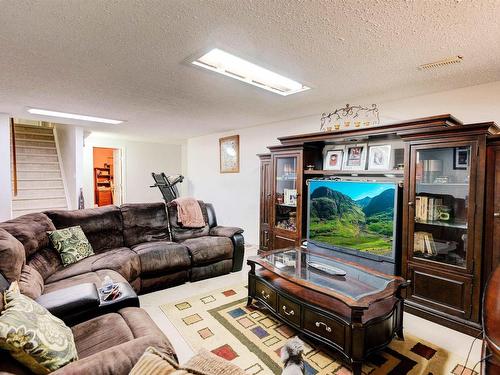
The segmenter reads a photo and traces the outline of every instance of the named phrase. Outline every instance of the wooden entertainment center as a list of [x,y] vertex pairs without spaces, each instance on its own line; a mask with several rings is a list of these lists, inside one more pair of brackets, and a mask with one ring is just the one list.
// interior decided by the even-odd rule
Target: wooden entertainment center
[[[463,124],[451,115],[441,115],[387,125],[367,127],[349,127],[341,130],[280,137],[280,145],[269,147],[270,153],[258,155],[261,161],[260,230],[260,250],[266,251],[299,246],[307,237],[307,180],[313,178],[352,178],[370,180],[398,179],[403,185],[403,200],[400,215],[402,221],[399,275],[411,281],[405,302],[406,311],[468,334],[476,335],[481,329],[481,296],[488,277],[500,260],[500,231],[500,144],[499,127],[493,122]],[[324,151],[361,143],[368,149],[374,146],[391,144],[390,166],[385,170],[323,170]]]

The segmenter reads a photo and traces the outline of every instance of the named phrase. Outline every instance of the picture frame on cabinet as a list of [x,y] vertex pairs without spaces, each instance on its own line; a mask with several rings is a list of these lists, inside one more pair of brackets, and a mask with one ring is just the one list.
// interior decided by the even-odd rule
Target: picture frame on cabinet
[[343,170],[365,170],[367,153],[367,143],[363,144],[346,145],[346,154],[343,161]]
[[391,145],[374,145],[369,147],[368,170],[388,170],[392,168],[390,168],[391,156]]
[[456,170],[465,170],[468,168],[469,164],[470,153],[470,149],[467,145],[466,147],[456,147],[454,148],[453,161],[453,169]]
[[326,170],[340,170],[342,169],[344,150],[343,148],[341,149],[336,149],[326,150],[324,154],[323,169]]

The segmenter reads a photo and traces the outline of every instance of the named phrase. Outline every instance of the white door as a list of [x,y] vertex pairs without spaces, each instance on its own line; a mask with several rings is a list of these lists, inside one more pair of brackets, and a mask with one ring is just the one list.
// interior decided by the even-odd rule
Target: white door
[[113,204],[117,206],[121,205],[123,202],[122,176],[122,154],[120,149],[113,149],[113,185],[112,189],[113,197]]

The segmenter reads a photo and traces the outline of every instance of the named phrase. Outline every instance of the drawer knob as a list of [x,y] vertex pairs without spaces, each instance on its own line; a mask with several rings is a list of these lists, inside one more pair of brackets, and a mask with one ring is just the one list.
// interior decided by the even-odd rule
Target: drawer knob
[[264,290],[261,290],[261,293],[264,299],[266,299],[266,300],[270,298],[270,294],[266,294]]
[[289,316],[293,316],[294,314],[294,310],[290,310],[288,313],[286,306],[283,305],[282,308],[285,314]]
[[332,330],[332,328],[326,324],[322,322],[317,322],[319,321],[315,322],[316,327],[318,327],[318,328],[322,325],[324,325],[326,331],[330,333]]
[[493,216],[496,218],[500,217],[500,212],[495,212]]

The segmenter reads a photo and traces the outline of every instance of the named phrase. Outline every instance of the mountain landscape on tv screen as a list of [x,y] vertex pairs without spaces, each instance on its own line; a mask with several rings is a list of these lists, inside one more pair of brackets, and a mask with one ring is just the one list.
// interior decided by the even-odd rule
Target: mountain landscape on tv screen
[[394,205],[395,191],[394,187],[389,187],[373,197],[367,196],[354,200],[349,195],[326,186],[320,186],[313,190],[310,196],[310,210],[309,239],[337,247],[353,249],[379,255],[391,256],[392,250],[394,215]]

